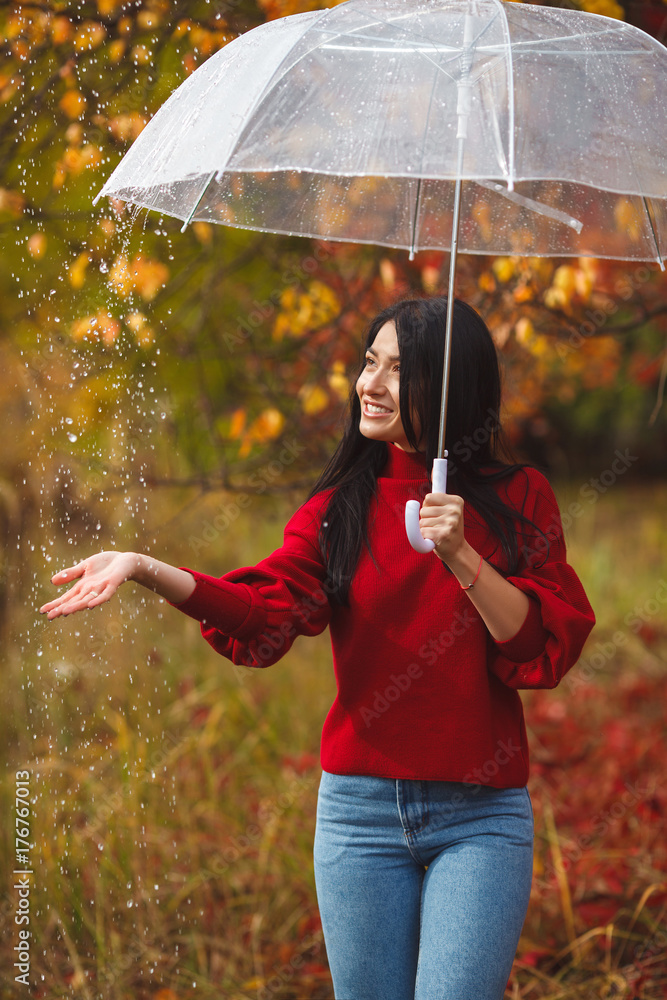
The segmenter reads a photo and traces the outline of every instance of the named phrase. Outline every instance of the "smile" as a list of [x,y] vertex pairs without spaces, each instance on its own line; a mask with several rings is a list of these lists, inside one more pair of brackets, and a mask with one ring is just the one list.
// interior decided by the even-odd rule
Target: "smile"
[[385,407],[373,403],[365,402],[364,407],[364,412],[369,415],[386,415],[391,414],[391,410]]

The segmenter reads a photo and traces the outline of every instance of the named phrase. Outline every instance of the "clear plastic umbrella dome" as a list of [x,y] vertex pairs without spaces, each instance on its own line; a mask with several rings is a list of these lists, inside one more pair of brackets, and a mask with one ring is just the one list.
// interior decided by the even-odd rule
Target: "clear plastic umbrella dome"
[[190,221],[195,219],[252,229],[419,250],[451,249],[456,185],[460,186],[459,252],[599,257],[662,261],[667,243],[667,129],[665,121],[667,49],[647,34],[620,21],[578,11],[493,0],[350,0],[333,8],[294,15],[259,26],[229,43],[192,74],[154,116],[99,193]]

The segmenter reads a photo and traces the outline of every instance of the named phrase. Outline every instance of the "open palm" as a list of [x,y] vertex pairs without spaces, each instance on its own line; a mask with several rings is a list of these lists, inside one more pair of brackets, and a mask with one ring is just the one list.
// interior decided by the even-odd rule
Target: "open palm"
[[78,581],[68,591],[40,608],[40,613],[46,613],[49,619],[97,606],[110,599],[122,583],[130,580],[137,564],[137,557],[136,553],[107,551],[92,556],[72,567],[64,569],[52,577],[52,582],[57,585],[67,584],[75,580]]

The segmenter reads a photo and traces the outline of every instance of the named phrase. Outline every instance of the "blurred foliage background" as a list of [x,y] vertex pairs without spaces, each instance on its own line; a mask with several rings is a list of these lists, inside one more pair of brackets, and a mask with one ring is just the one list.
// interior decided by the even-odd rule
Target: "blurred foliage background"
[[[364,328],[369,318],[397,297],[443,291],[447,255],[403,252],[257,234],[196,223],[181,235],[179,222],[92,198],[135,137],[171,92],[213,52],[266,19],[332,4],[306,0],[43,0],[33,3],[0,3],[0,420],[0,628],[6,660],[4,816],[12,815],[12,770],[29,765],[36,782],[40,895],[35,897],[32,992],[37,996],[117,996],[330,997],[310,867],[319,729],[333,694],[326,638],[286,657],[284,671],[249,679],[204,649],[195,625],[140,594],[75,623],[46,626],[34,610],[51,595],[49,574],[99,548],[145,548],[174,562],[217,573],[256,561],[280,542],[280,527],[303,496],[337,439]],[[486,316],[499,349],[505,376],[505,421],[516,452],[544,468],[558,485],[567,529],[601,624],[596,636],[614,650],[578,691],[526,699],[545,762],[536,783],[563,750],[559,711],[574,712],[568,750],[582,788],[602,766],[605,745],[632,756],[596,789],[609,803],[619,801],[627,775],[657,775],[658,720],[649,708],[664,677],[663,581],[665,577],[664,495],[667,355],[667,281],[656,266],[602,261],[461,257],[456,289]],[[664,792],[646,794],[583,857],[573,884],[553,860],[563,850],[555,822],[577,843],[576,820],[596,818],[603,805],[577,792],[578,818],[555,780],[533,787],[541,865],[558,875],[539,886],[511,996],[633,996],[666,996],[656,965],[665,904],[663,862],[652,833],[664,819]],[[665,42],[667,4],[584,0],[569,5],[634,23]],[[13,834],[8,822],[2,830],[4,996],[26,995],[11,976]],[[605,715],[595,693],[626,668],[634,680]],[[245,834],[264,807],[261,834],[240,847],[241,861],[224,861],[224,844]],[[608,888],[629,839],[638,852],[625,881]],[[585,718],[563,704],[585,706],[600,742],[587,743]],[[601,897],[602,915],[576,908]],[[282,984],[266,985],[297,956]],[[619,972],[630,953],[640,973]],[[617,930],[589,934],[597,919]],[[627,731],[612,729],[627,709]],[[595,978],[594,993],[575,992]]]

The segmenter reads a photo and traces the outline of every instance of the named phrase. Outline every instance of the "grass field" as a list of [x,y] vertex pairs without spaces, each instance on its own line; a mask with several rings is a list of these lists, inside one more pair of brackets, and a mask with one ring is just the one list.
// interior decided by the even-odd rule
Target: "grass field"
[[[162,1000],[222,998],[233,1000],[328,1000],[333,997],[317,911],[312,861],[321,726],[334,694],[328,635],[299,640],[281,663],[266,671],[240,670],[215,654],[200,638],[198,625],[146,592],[127,586],[120,600],[82,616],[46,624],[34,610],[50,595],[49,573],[89,553],[83,535],[54,555],[52,567],[31,565],[25,600],[15,601],[7,644],[2,719],[5,780],[2,787],[2,996]],[[569,552],[597,613],[598,624],[579,662],[556,691],[523,693],[532,757],[530,788],[536,824],[533,894],[507,996],[513,1000],[582,1000],[617,997],[651,1000],[667,997],[667,878],[664,692],[667,673],[667,527],[667,487],[617,487],[592,499],[575,484],[557,490],[566,517]],[[255,562],[280,544],[283,524],[298,501],[260,498],[225,530],[213,529],[217,501],[191,503],[185,498],[155,501],[144,532],[157,556],[217,574]],[[13,886],[15,774],[25,770],[31,799],[30,987],[15,982],[18,892]],[[130,547],[120,533],[114,546]]]

